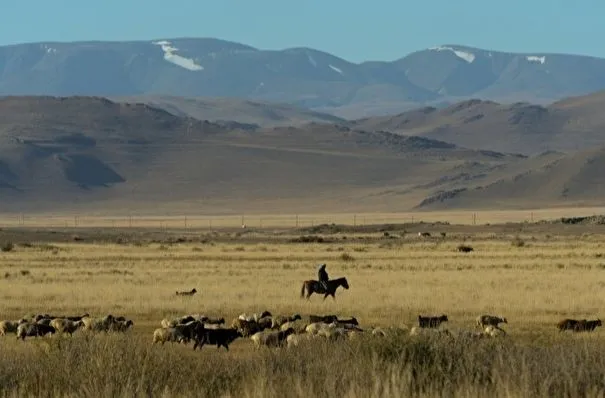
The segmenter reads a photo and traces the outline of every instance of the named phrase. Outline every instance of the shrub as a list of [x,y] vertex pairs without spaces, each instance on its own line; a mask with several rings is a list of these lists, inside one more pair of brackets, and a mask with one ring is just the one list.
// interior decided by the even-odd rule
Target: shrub
[[3,252],[9,252],[13,250],[14,249],[14,245],[12,242],[8,241],[6,242],[5,242],[0,246],[0,250]]

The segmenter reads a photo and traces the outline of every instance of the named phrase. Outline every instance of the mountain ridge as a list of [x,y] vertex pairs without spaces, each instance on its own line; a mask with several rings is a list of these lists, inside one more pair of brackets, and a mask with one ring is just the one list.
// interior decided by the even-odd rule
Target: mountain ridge
[[0,95],[99,95],[108,97],[146,95],[225,97],[287,103],[347,118],[393,113],[421,106],[454,102],[473,97],[497,101],[526,101],[545,104],[573,95],[579,95],[605,88],[605,59],[588,56],[537,52],[518,54],[459,45],[443,45],[416,51],[392,61],[368,61],[354,63],[328,53],[306,47],[298,47],[279,50],[265,50],[235,42],[212,38],[161,39],[122,41],[38,42],[0,47]]

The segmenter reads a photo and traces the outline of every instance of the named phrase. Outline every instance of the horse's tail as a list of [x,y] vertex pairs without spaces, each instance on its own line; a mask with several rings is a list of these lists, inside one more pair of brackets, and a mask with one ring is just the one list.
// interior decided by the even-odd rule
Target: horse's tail
[[307,285],[307,284],[306,280],[302,285],[300,297],[304,299],[305,289],[309,289]]

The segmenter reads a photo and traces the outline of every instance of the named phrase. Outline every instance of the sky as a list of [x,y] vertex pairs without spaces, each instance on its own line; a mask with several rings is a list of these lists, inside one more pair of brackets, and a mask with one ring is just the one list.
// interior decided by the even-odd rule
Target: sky
[[305,0],[301,1],[281,0],[73,0],[10,0],[3,3],[0,15],[0,45],[46,41],[121,40],[147,40],[184,37],[211,37],[238,42],[258,48],[275,50],[293,47],[308,47],[327,52],[353,62],[372,60],[389,61],[400,58],[411,52],[443,44],[456,44],[498,51],[536,53],[569,53],[605,57],[605,22],[605,0],[365,0]]

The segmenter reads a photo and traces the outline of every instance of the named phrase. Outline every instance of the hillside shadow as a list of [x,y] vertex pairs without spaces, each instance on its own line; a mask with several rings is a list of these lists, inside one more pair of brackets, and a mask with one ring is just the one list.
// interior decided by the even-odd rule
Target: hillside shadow
[[76,154],[71,155],[63,155],[58,158],[63,164],[63,168],[66,178],[70,181],[77,184],[82,188],[99,187],[106,187],[112,184],[125,182],[126,180],[109,166],[104,163],[92,155]]

